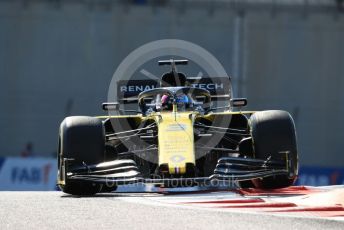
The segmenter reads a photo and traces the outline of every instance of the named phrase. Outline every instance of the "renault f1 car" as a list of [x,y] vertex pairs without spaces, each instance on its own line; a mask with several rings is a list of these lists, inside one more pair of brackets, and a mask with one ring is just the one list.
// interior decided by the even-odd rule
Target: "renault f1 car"
[[[92,195],[96,193],[115,191],[118,185],[141,183],[167,187],[201,185],[217,181],[233,182],[240,187],[279,188],[292,185],[297,178],[298,170],[298,156],[294,121],[288,112],[279,110],[259,111],[244,111],[240,109],[248,103],[245,98],[232,98],[230,77],[188,77],[177,70],[176,65],[186,65],[188,60],[159,60],[159,65],[171,65],[171,71],[162,75],[161,79],[157,82],[137,80],[118,81],[119,102],[104,102],[102,106],[110,115],[96,117],[78,116],[66,117],[60,125],[58,147],[58,184],[63,192],[76,195]],[[131,103],[137,104],[137,110],[125,110],[125,106]]]

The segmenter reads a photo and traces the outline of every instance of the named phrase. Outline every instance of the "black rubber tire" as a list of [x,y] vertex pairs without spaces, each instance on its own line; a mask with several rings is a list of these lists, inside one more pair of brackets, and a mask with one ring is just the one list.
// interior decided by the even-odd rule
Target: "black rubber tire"
[[252,181],[250,180],[247,180],[243,181],[239,181],[238,183],[240,188],[251,188],[255,187]]
[[[82,165],[82,162],[89,164],[95,164],[104,161],[105,143],[105,134],[104,127],[101,120],[97,118],[82,116],[74,116],[72,117],[68,117],[64,119],[60,126],[59,137],[58,164],[59,174],[61,171],[61,159],[66,158],[70,158],[74,159],[72,165]],[[64,185],[60,185],[60,189],[64,192],[69,194],[83,196],[93,195],[101,191],[103,185],[90,182],[70,180],[66,180]]]
[[255,187],[266,189],[273,189],[291,186],[296,180],[298,172],[298,156],[296,134],[294,122],[290,114],[286,111],[274,110],[269,111],[263,111],[254,113],[250,118],[250,122],[255,158],[262,159],[266,159],[271,155],[271,160],[285,160],[285,155],[278,153],[282,151],[290,151],[290,160],[292,161],[294,177],[290,178],[287,176],[277,176],[262,178],[264,179],[253,180]]

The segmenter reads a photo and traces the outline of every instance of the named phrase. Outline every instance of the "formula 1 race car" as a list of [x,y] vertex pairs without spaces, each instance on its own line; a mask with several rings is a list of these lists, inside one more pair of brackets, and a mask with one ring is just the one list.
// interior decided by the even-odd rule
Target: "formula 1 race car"
[[[164,187],[176,187],[205,185],[214,182],[230,182],[244,188],[252,187],[265,189],[286,187],[293,184],[298,175],[298,156],[294,121],[288,112],[278,110],[260,111],[244,111],[240,109],[248,103],[245,98],[232,98],[230,77],[188,77],[177,70],[176,65],[186,65],[188,60],[160,60],[158,65],[171,65],[172,70],[162,75],[161,79],[153,83],[151,79],[139,80],[118,81],[118,102],[103,103],[102,107],[110,115],[96,117],[74,116],[65,118],[60,126],[58,148],[58,184],[63,192],[75,195],[92,195],[99,192],[108,192],[115,191],[118,185],[135,184],[151,184]],[[129,110],[124,107],[135,102],[136,110]]]

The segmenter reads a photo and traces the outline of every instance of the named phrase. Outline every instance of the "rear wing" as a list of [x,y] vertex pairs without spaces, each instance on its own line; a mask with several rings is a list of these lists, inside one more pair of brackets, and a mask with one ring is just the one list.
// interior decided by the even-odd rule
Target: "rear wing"
[[[208,90],[210,93],[213,101],[222,100],[231,100],[232,96],[231,82],[230,77],[201,77],[203,78],[195,77],[187,78],[186,86],[204,89]],[[133,103],[137,103],[138,97],[139,94],[144,91],[160,87],[160,80],[146,79],[148,80],[121,80],[117,82],[117,101],[122,104]]]

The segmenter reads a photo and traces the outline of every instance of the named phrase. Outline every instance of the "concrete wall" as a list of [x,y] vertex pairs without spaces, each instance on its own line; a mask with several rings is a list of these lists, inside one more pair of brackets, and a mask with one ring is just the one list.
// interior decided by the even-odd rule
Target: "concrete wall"
[[167,38],[183,39],[200,45],[215,55],[231,75],[234,71],[238,76],[233,76],[238,96],[247,96],[249,100],[249,109],[286,109],[294,115],[299,135],[300,158],[302,163],[332,166],[344,166],[344,159],[341,142],[344,138],[344,128],[341,119],[344,108],[344,67],[343,63],[344,57],[344,18],[324,13],[310,13],[306,16],[291,12],[280,12],[274,13],[249,11],[242,15],[239,57],[235,54],[234,43],[235,21],[238,17],[238,13],[230,8],[186,7],[169,7],[123,4],[84,4],[80,1],[57,1],[47,2],[35,1],[25,4],[21,1],[0,1],[0,155],[18,155],[28,141],[33,142],[35,152],[39,155],[50,155],[55,151],[59,123],[66,115],[95,115],[102,114],[100,108],[101,102],[106,101],[108,87],[113,73],[123,58],[136,48],[150,41]]
[[247,16],[247,55],[246,60],[247,72],[245,84],[245,91],[252,107],[260,109],[279,108],[290,111],[294,117],[298,132],[301,161],[310,164],[344,166],[344,158],[341,143],[344,138],[344,124],[342,120],[344,109],[344,46],[343,42],[344,36],[344,20],[336,21],[329,15],[311,15],[307,18],[295,18],[295,15],[281,14],[271,20],[271,15],[253,14]]

